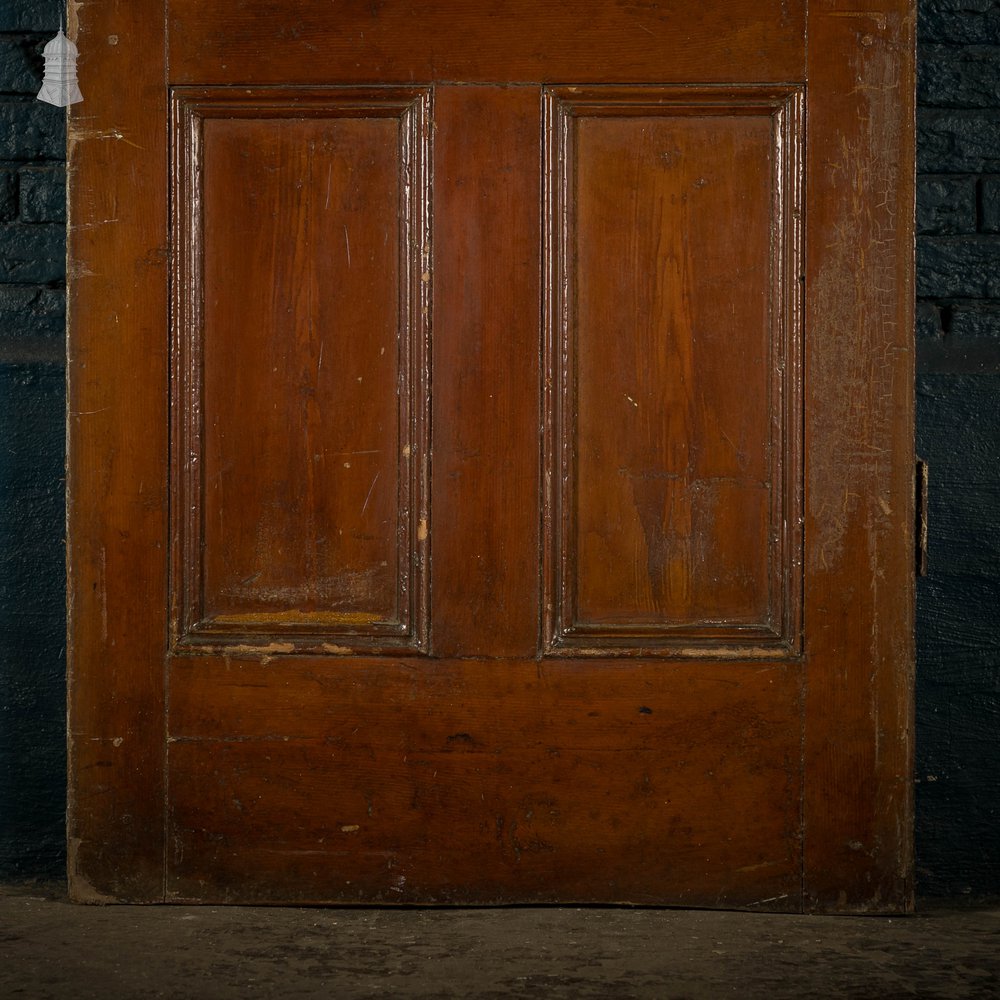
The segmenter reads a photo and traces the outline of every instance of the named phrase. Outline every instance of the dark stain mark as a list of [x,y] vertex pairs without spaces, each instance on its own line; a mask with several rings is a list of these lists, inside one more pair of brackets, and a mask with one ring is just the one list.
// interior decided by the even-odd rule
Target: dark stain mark
[[648,715],[652,715],[652,709],[646,706],[642,706],[638,709],[640,714]]

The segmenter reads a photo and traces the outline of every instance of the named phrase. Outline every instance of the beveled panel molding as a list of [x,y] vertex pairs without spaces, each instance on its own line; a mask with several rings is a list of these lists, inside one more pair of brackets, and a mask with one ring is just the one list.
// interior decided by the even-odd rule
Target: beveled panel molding
[[802,581],[802,221],[803,87],[771,86],[563,86],[544,89],[544,318],[542,651],[547,655],[788,658],[800,652]]
[[171,458],[171,641],[174,652],[301,653],[418,653],[426,651],[429,547],[430,127],[431,91],[427,88],[305,88],[181,87],[171,90],[172,317]]

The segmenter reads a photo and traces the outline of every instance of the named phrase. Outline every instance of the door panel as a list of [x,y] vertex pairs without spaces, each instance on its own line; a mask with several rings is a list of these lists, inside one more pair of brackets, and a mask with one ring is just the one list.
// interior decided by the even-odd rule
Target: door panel
[[178,642],[232,645],[250,642],[298,648],[319,645],[420,647],[424,634],[426,499],[422,468],[427,408],[425,275],[428,166],[421,137],[427,132],[428,91],[233,92],[175,90],[176,214],[174,452],[174,584]]
[[[547,91],[550,138],[546,173],[551,216],[549,290],[548,420],[554,429],[546,458],[550,510],[549,650],[594,648],[601,652],[742,650],[747,655],[798,649],[800,411],[800,232],[799,165],[802,135],[795,89],[570,88]],[[733,371],[740,372],[740,391],[733,392]]]
[[789,909],[800,905],[799,671],[780,664],[673,663],[665,685],[663,664],[632,662],[594,671],[592,661],[477,660],[352,660],[346,671],[314,659],[227,660],[191,657],[172,661],[168,899],[485,903],[583,900],[663,902],[665,885],[675,903]]
[[473,3],[168,2],[111,0],[74,11],[89,102],[71,111],[69,478],[70,884],[75,899],[381,903],[633,902],[796,909],[897,910],[910,906],[911,533],[912,7],[903,0],[761,4]]

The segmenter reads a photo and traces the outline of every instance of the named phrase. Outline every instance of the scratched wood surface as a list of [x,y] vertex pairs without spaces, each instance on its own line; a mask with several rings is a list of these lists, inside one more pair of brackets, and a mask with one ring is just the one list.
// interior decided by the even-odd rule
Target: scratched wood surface
[[72,187],[68,241],[69,306],[67,456],[68,582],[68,863],[74,897],[86,901],[115,897],[144,901],[162,898],[164,798],[163,735],[164,701],[163,635],[166,625],[167,439],[166,405],[169,383],[167,269],[168,220],[163,176],[166,159],[164,53],[155,28],[146,57],[133,63],[108,37],[148,39],[150,7],[121,0],[90,9],[82,22],[75,22],[72,9],[68,30],[82,46],[81,71],[94,82],[118,76],[119,87],[100,85],[72,112],[68,156]]
[[427,90],[341,91],[335,94],[214,89],[174,91],[177,180],[174,281],[176,296],[173,466],[176,546],[173,578],[179,642],[217,641],[248,631],[277,642],[420,646],[424,630],[425,562],[419,517],[425,501],[426,319],[421,306],[429,276],[423,264],[426,159],[419,140],[428,99]]
[[804,738],[805,905],[814,909],[885,909],[889,900],[912,901],[913,605],[913,178],[914,12],[911,5],[868,2],[846,11],[830,0],[810,6],[810,81],[819,95],[813,106],[807,185],[813,191],[806,222],[813,231],[836,233],[836,239],[808,241],[806,379],[824,387],[807,398],[805,429],[807,468],[805,616],[812,649],[807,673]]
[[[551,646],[641,649],[698,643],[760,653],[761,640],[773,638],[787,650],[797,645],[799,514],[797,427],[801,422],[799,343],[801,320],[796,274],[801,266],[798,154],[803,142],[798,89],[570,88],[549,91],[551,243],[555,271],[549,301],[551,383],[547,417],[554,430],[546,455],[551,559],[548,600],[554,605]],[[734,369],[740,372],[741,392],[731,392]],[[608,343],[622,346],[609,365]]]
[[313,3],[120,0],[74,13],[89,100],[71,111],[71,280],[69,436],[70,888],[76,900],[395,903],[636,902],[783,910],[903,911],[912,904],[910,832],[912,417],[910,356],[913,9],[901,0],[875,0],[848,11],[823,2],[803,3],[577,4]]
[[661,664],[634,661],[609,669],[578,660],[540,668],[536,659],[491,661],[436,659],[432,662],[356,659],[340,671],[314,659],[205,659],[192,657],[172,661],[168,899],[476,903],[594,900],[787,910],[799,906],[801,848],[796,820],[800,793],[797,672],[782,665],[676,663],[666,685]]

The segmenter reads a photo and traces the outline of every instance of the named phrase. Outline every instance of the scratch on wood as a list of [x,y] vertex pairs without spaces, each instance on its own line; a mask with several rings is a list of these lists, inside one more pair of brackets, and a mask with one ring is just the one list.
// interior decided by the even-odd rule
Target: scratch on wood
[[849,18],[872,19],[877,25],[880,31],[885,31],[887,24],[886,16],[883,12],[867,11],[831,11],[827,16],[841,18]]
[[[368,612],[341,612],[332,610],[340,606],[366,602],[379,577],[379,567],[374,566],[358,571],[343,570],[338,576],[316,578],[299,585],[266,587],[255,585],[257,577],[249,577],[223,589],[225,596],[243,600],[265,601],[272,604],[284,605],[284,609],[253,614],[224,616],[226,620],[260,621],[265,622],[278,620],[295,621],[306,619],[310,620],[339,622],[350,620],[368,622],[377,617]],[[295,610],[294,606],[311,602],[324,605],[331,610],[318,612]]]
[[362,508],[361,513],[364,514],[369,502],[376,483],[380,474],[380,470],[377,470],[367,494]]
[[80,142],[95,139],[110,139],[123,142],[130,146],[140,150],[144,148],[126,137],[122,132],[116,129],[99,130],[95,129],[71,128],[68,137],[68,156],[72,157],[75,148]]
[[119,218],[108,218],[110,219],[97,220],[87,223],[73,224],[69,227],[71,231],[79,231],[93,229],[105,225],[118,222]]
[[776,896],[767,898],[750,903],[748,906],[759,906],[768,903],[775,902],[789,898],[788,894],[782,894]]
[[[899,122],[886,95],[898,88],[898,69],[891,54],[872,51],[865,57],[867,86],[853,92],[862,129],[856,140],[842,139],[836,160],[827,165],[843,207],[827,261],[814,282],[814,311],[829,318],[830,329],[870,329],[872,343],[891,342],[895,318],[890,290],[895,280],[894,259],[884,251],[893,239],[894,207],[888,200],[895,181],[893,152],[898,146]],[[879,504],[880,516],[889,514],[877,497],[860,488],[872,478],[884,481],[893,456],[880,444],[890,437],[878,422],[894,416],[883,404],[893,370],[884,354],[856,350],[858,342],[849,337],[817,336],[813,340],[818,368],[839,374],[843,392],[830,401],[825,434],[817,434],[810,466],[810,491],[814,496],[827,498],[815,513],[816,544],[810,547],[810,569],[826,571],[839,563],[850,530],[865,506]],[[875,546],[867,515],[863,526]],[[856,12],[838,12],[835,16],[862,16]],[[876,204],[871,192],[879,192],[883,200]]]
[[240,644],[227,647],[226,653],[236,655],[258,655],[267,656],[274,653],[291,653],[295,651],[295,647],[293,643],[272,642],[268,644],[258,646],[246,644]]

